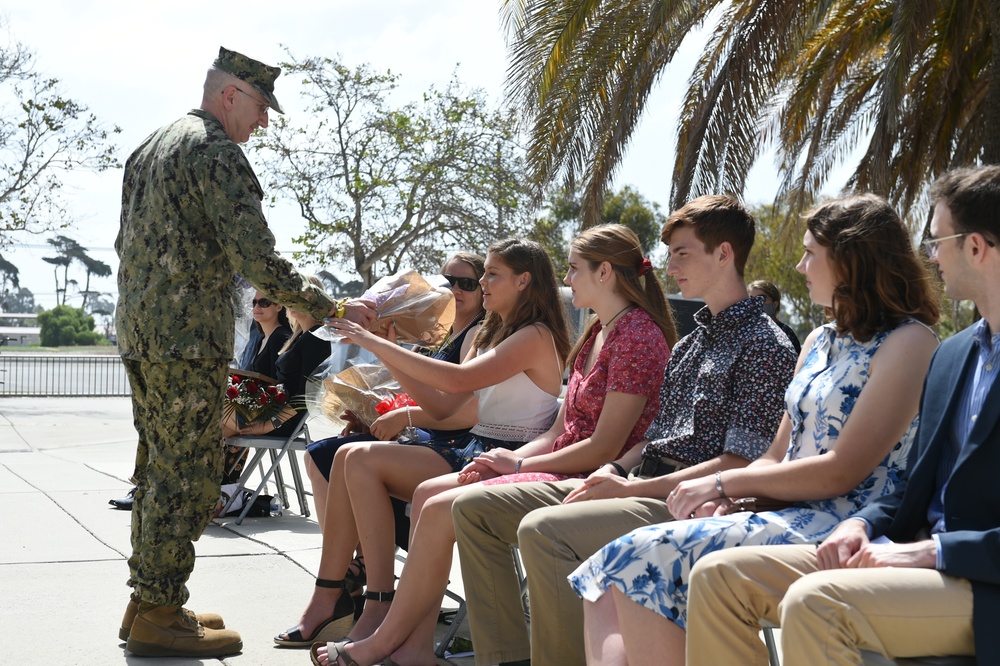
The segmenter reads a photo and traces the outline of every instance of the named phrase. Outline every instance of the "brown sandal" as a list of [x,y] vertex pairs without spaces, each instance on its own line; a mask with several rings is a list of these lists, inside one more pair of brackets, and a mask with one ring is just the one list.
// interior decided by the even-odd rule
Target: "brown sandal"
[[325,646],[328,648],[328,664],[331,666],[338,666],[342,659],[345,666],[361,666],[351,656],[347,651],[346,647],[351,641],[346,639],[345,641],[326,643],[314,643],[310,649],[310,658],[312,663],[316,666],[322,666],[318,659],[318,649]]

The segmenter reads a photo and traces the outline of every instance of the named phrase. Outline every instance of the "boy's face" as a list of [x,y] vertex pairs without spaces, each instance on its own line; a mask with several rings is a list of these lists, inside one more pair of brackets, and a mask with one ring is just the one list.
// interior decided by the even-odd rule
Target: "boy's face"
[[672,232],[669,239],[669,256],[667,264],[667,274],[675,279],[684,298],[704,298],[705,294],[720,276],[720,267],[716,251],[710,253],[706,251],[704,243],[698,239],[692,227],[682,226]]

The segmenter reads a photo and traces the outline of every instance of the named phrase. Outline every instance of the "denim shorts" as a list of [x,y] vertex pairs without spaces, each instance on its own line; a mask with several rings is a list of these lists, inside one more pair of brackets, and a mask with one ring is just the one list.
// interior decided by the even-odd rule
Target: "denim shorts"
[[525,442],[501,440],[473,434],[470,432],[458,438],[440,439],[431,439],[425,442],[414,442],[414,445],[430,448],[440,455],[451,467],[453,472],[459,472],[480,453],[496,448],[515,449],[521,446]]

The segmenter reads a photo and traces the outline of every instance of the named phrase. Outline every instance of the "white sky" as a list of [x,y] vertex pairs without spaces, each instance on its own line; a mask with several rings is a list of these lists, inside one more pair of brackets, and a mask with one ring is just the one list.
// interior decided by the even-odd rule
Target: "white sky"
[[[149,133],[199,105],[204,75],[222,45],[272,65],[286,59],[285,45],[298,57],[339,55],[350,68],[363,62],[400,74],[400,101],[415,99],[431,85],[445,86],[457,65],[459,78],[465,85],[484,89],[493,101],[500,102],[507,56],[499,21],[500,0],[290,0],[279,2],[217,0],[205,1],[23,0],[1,8],[13,38],[35,51],[37,72],[60,79],[63,94],[89,107],[107,127],[121,126],[117,140],[120,162]],[[614,186],[629,184],[666,210],[675,139],[675,125],[685,81],[700,46],[693,43],[686,46],[652,95]],[[68,178],[64,195],[77,223],[64,233],[90,249],[90,255],[118,268],[112,245],[118,228],[121,171]],[[21,284],[35,293],[36,302],[48,308],[56,304],[51,266],[40,260],[50,254],[44,236],[20,235],[4,255],[20,269]],[[269,222],[282,252],[296,249],[290,240],[306,226],[290,206],[269,211]],[[749,203],[770,202],[777,181],[769,164],[759,164],[752,173],[746,194]],[[300,112],[294,85],[279,77],[275,93],[290,117]],[[92,281],[92,289],[115,292],[115,277]]]

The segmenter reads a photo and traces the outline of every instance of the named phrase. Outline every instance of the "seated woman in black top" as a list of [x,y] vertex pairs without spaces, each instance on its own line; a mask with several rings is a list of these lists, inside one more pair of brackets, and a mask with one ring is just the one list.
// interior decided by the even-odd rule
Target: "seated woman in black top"
[[[321,321],[315,319],[309,314],[288,307],[288,313],[292,323],[292,335],[278,352],[277,358],[274,364],[274,378],[282,385],[292,407],[287,407],[279,414],[272,419],[254,422],[239,428],[237,432],[241,435],[251,435],[288,436],[305,416],[304,399],[307,380],[331,354],[331,343],[310,333],[323,325]],[[323,286],[317,277],[310,276],[309,281],[318,286]]]
[[243,368],[269,377],[276,378],[276,371],[275,367],[280,351],[286,344],[291,337],[293,332],[285,307],[265,297],[261,292],[256,291],[253,301],[253,310],[254,326],[259,327],[263,337],[252,358],[248,367]]
[[274,365],[279,351],[291,336],[292,332],[286,309],[281,305],[263,295],[260,291],[255,291],[252,303],[252,314],[253,320],[250,331],[249,340],[236,366],[238,369],[255,372],[271,378],[275,377]]
[[[251,328],[250,340],[240,359],[239,369],[254,372],[273,379],[276,375],[275,365],[279,352],[288,341],[292,334],[292,330],[285,307],[265,297],[260,291],[256,291],[252,301],[252,311],[253,321]],[[242,473],[247,454],[247,448],[227,444],[225,451],[224,473],[222,484],[236,483]],[[223,433],[226,438],[236,435],[239,427],[246,424],[237,422],[235,416],[223,420]]]

